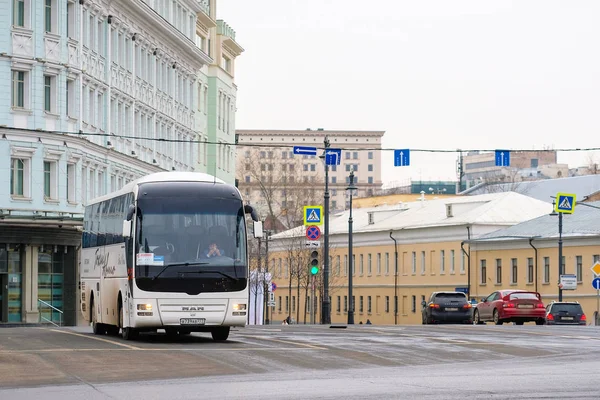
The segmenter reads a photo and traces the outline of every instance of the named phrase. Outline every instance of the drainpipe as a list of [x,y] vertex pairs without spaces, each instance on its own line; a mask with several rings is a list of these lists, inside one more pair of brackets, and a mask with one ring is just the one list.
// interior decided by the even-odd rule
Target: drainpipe
[[535,291],[538,292],[538,249],[532,244],[532,240],[533,242],[534,238],[529,238],[529,245],[534,249],[535,255],[535,271],[534,275],[535,283]]
[[[471,293],[471,272],[470,251],[470,242],[469,244],[469,248],[467,252],[464,248],[465,241],[461,241],[461,249],[463,253],[467,258],[467,263],[468,285],[467,283],[468,298],[470,299],[472,298]],[[469,242],[471,238],[470,227],[471,226],[466,226],[468,238],[467,242]]]
[[395,325],[397,325],[398,321],[398,296],[397,292],[398,286],[398,254],[397,243],[396,239],[392,236],[392,232],[390,230],[390,238],[394,241],[395,251],[395,265],[394,292],[394,317]]

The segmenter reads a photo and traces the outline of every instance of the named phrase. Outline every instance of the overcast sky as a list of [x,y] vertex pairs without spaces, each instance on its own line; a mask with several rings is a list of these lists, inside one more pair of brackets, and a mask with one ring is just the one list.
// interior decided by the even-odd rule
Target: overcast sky
[[[513,1],[335,0],[217,0],[217,15],[228,22],[236,32],[236,40],[246,51],[236,60],[236,81],[238,88],[236,127],[240,129],[298,129],[313,128],[386,131],[383,142],[384,148],[435,149],[539,149],[544,147],[567,148],[600,146],[600,120],[600,1],[517,0]],[[382,170],[384,182],[408,179],[456,179],[455,154],[412,152],[410,167],[394,168],[391,152],[384,152]],[[590,154],[561,152],[558,159],[572,167],[586,164]],[[595,161],[600,163],[600,154],[594,152]]]

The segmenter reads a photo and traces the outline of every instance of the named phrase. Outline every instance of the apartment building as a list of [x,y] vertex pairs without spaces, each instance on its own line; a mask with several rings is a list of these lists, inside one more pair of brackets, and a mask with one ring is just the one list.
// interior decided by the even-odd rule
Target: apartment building
[[[152,172],[171,170],[210,172],[233,183],[233,156],[217,146],[198,145],[195,141],[230,142],[234,132],[235,88],[233,81],[233,61],[241,49],[232,38],[236,33],[222,21],[215,21],[216,1],[190,0],[101,1],[97,0],[4,0],[2,4],[6,12],[0,14],[0,87],[7,95],[0,98],[0,185],[0,316],[0,322],[38,322],[41,306],[46,303],[65,311],[63,323],[74,324],[76,315],[77,265],[81,223],[85,204],[91,199],[115,190],[134,179]],[[206,45],[199,45],[199,30],[210,24],[204,34]]]
[[[301,212],[304,205],[323,204],[325,165],[319,157],[323,152],[325,137],[329,140],[331,148],[342,148],[342,159],[340,165],[330,166],[329,172],[330,205],[331,211],[344,210],[348,203],[346,189],[349,183],[349,171],[354,171],[357,196],[369,196],[381,190],[381,141],[385,131],[338,131],[318,129],[308,130],[236,130],[238,141],[236,174],[239,188],[249,201],[259,206],[264,217],[271,215],[276,218],[294,213]],[[317,156],[303,155],[294,155],[293,146],[318,147]],[[295,215],[285,226],[292,227],[299,221]]]
[[[557,155],[556,151],[522,151],[510,153],[510,166],[506,167],[496,166],[495,153],[491,152],[472,151],[467,153],[462,157],[463,173],[463,178],[468,188],[481,183],[513,182],[551,178],[558,178],[568,176],[568,166],[557,164]],[[458,162],[460,166],[460,157]]]
[[[475,287],[478,277],[475,266],[479,256],[473,248],[469,251],[469,241],[500,230],[551,213],[551,204],[512,192],[416,201],[386,206],[360,208],[353,210],[353,241],[352,272],[349,271],[348,246],[348,212],[330,218],[330,275],[331,323],[346,323],[349,305],[348,292],[348,277],[351,272],[353,279],[353,300],[356,323],[370,321],[374,324],[421,324],[421,301],[437,290],[467,290],[470,282],[473,295],[481,295],[500,286]],[[311,300],[307,284],[308,263],[310,250],[304,250],[304,226],[272,236],[269,250],[269,269],[277,286],[272,317],[275,321],[282,320],[289,314],[300,322],[304,321],[304,310],[319,304],[319,298]],[[509,289],[508,279],[500,282]],[[319,281],[316,293],[319,297],[321,285]],[[506,250],[502,257],[513,257]]]

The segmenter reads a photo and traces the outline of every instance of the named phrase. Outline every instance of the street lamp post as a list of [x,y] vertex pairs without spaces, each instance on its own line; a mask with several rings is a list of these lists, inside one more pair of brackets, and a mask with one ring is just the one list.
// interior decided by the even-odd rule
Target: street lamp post
[[321,324],[330,324],[331,322],[329,291],[329,215],[329,203],[330,197],[328,183],[329,178],[328,175],[329,169],[328,167],[326,154],[330,144],[328,138],[325,136],[324,143],[324,147],[325,175],[324,209],[324,254],[323,277],[323,292],[322,297],[321,320]]
[[353,225],[352,210],[352,203],[353,191],[357,189],[354,183],[354,171],[352,170],[349,176],[349,186],[345,189],[349,191],[350,200],[349,205],[349,215],[348,224],[349,228],[348,233],[348,264],[349,268],[348,273],[348,315],[347,324],[354,324],[354,314],[353,293],[352,295],[353,287],[353,234],[352,229]]
[[395,251],[395,266],[394,293],[394,324],[397,325],[398,323],[398,287],[398,255],[397,240],[392,236],[393,232],[390,231],[390,238],[394,241]]
[[[558,284],[559,282],[558,289],[558,301],[561,302],[562,300],[562,289],[560,286],[560,277],[563,273],[562,264],[563,254],[562,256],[563,250],[562,234],[563,220],[563,213],[554,211],[550,215],[554,216],[558,213],[558,232],[559,236],[558,243]],[[555,201],[553,201],[553,210],[555,205]]]

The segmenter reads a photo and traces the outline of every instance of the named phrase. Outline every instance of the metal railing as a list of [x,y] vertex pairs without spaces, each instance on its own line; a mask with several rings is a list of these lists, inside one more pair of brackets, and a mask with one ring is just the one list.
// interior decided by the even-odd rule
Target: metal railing
[[[39,322],[46,322],[58,327],[62,326],[63,315],[63,311],[40,299],[38,299],[39,307]],[[50,309],[50,319],[49,319],[44,316],[42,311],[43,307],[46,307]],[[54,311],[58,312],[59,318],[59,322],[57,323],[52,320],[52,315]]]

